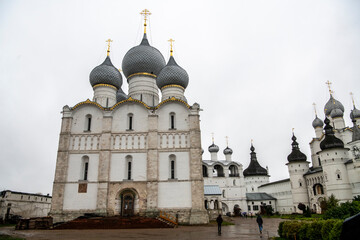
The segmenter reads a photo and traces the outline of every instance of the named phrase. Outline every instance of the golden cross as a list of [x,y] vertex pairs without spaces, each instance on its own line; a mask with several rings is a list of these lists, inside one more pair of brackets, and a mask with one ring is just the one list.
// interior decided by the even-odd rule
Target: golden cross
[[294,135],[294,128],[292,128],[292,132]]
[[327,84],[329,89],[330,95],[332,94],[331,85],[332,84],[328,79],[326,83]]
[[353,94],[351,91],[350,93],[352,100],[354,108],[355,108],[355,104]]
[[253,139],[251,139],[251,144],[253,144]]
[[170,56],[173,56],[173,42],[175,42],[175,39],[174,41],[171,37],[168,41],[170,42]]
[[214,145],[214,133],[211,133],[212,137],[212,142]]
[[312,104],[314,108],[315,114],[317,117],[316,104],[314,103]]
[[151,12],[149,10],[145,9],[141,12],[139,13],[144,16],[144,33],[146,33],[146,26],[147,26],[146,22],[148,18],[149,15],[151,15]]
[[228,136],[224,137],[226,138],[226,143],[228,148]]
[[109,39],[105,41],[108,42],[107,56],[109,56],[110,50],[110,42],[112,42],[114,41],[109,38]]

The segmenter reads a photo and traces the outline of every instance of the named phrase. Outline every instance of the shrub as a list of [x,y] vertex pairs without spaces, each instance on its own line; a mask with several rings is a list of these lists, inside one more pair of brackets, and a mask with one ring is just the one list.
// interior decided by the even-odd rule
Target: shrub
[[288,221],[284,223],[283,228],[283,234],[285,238],[290,239],[298,239],[298,232],[301,226],[301,222],[297,221]]
[[278,228],[278,235],[283,238],[284,237],[283,232],[283,226],[285,222],[280,222]]
[[301,240],[308,240],[309,238],[307,236],[307,232],[311,223],[306,221],[303,221],[300,228],[298,232],[298,239]]
[[340,240],[340,236],[341,234],[343,221],[337,221],[334,225],[332,229],[329,234],[329,240]]
[[330,231],[331,231],[334,226],[334,225],[337,221],[338,220],[330,219],[328,220],[326,220],[323,225],[321,229],[321,235],[323,240],[328,240],[329,238]]
[[356,200],[352,202],[346,202],[341,204],[340,206],[332,208],[326,211],[325,215],[324,216],[325,219],[344,219],[354,215],[360,212],[360,201],[356,201]]
[[312,222],[307,230],[306,235],[309,240],[317,240],[322,238],[321,234],[321,230],[324,222],[323,220],[317,220]]

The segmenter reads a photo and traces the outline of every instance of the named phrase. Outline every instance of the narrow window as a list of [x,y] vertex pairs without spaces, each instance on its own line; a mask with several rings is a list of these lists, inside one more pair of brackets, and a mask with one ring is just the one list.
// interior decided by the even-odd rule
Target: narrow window
[[133,130],[133,114],[129,113],[131,114],[128,114],[128,130]]
[[175,162],[173,159],[171,162],[171,179],[175,179]]
[[106,102],[106,107],[108,107],[109,99],[107,97]]
[[176,156],[172,154],[169,157],[170,171],[169,178],[172,179],[176,179],[176,171],[175,166],[176,168]]
[[170,129],[175,129],[175,114],[176,113],[172,112],[170,114]]
[[128,180],[132,180],[132,156],[126,156],[126,179]]
[[86,115],[85,130],[86,131],[91,131],[91,123],[92,117],[89,113],[88,115]]
[[131,167],[132,163],[133,162],[128,162],[128,180],[131,180],[131,169],[132,165]]
[[88,176],[89,162],[89,157],[87,156],[83,156],[82,159],[82,174],[80,178],[82,180],[88,180]]
[[86,162],[85,161],[84,168],[84,175],[83,180],[87,180],[88,176],[88,164],[90,163]]

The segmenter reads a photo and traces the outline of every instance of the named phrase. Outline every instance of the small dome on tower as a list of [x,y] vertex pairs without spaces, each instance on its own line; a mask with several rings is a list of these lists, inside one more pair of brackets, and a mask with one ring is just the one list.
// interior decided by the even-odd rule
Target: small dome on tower
[[121,74],[118,69],[115,68],[112,63],[109,56],[107,56],[104,62],[100,65],[96,67],[91,71],[90,76],[90,82],[93,87],[96,85],[101,84],[108,84],[120,89],[122,84],[122,78]]
[[127,78],[132,75],[138,73],[145,73],[157,75],[160,71],[166,64],[165,60],[159,50],[151,46],[150,45],[147,39],[146,32],[144,35],[140,45],[134,47],[129,50],[123,58],[122,67],[124,74]]
[[331,118],[343,117],[344,114],[342,110],[337,108],[338,109],[333,109],[330,114]]
[[166,66],[162,69],[157,77],[156,81],[157,85],[160,89],[165,86],[168,85],[179,85],[186,89],[187,86],[189,81],[189,77],[186,71],[177,64],[173,56],[170,56],[170,58]]
[[321,127],[322,128],[324,123],[323,122],[321,119],[316,116],[317,117],[313,120],[312,124],[313,128]]
[[120,87],[116,94],[117,103],[118,102],[119,102],[127,99],[128,97],[123,91]]
[[325,125],[324,129],[325,131],[325,138],[320,143],[320,147],[322,150],[334,148],[344,148],[344,144],[342,140],[336,137],[335,137],[334,133],[333,128],[330,124],[330,121],[327,117],[324,121]]
[[350,114],[350,118],[353,120],[359,118],[360,118],[360,110],[358,110],[354,105],[354,109],[352,110]]
[[330,95],[330,99],[328,101],[325,105],[324,110],[326,116],[329,116],[334,109],[340,109],[343,113],[344,111],[344,107],[341,102],[340,102],[334,98],[332,97],[334,96]]
[[219,147],[213,143],[211,143],[213,144],[208,147],[208,151],[211,153],[216,152],[216,154],[219,150]]
[[306,161],[307,159],[306,155],[300,151],[298,143],[296,141],[297,138],[296,138],[294,134],[293,134],[292,138],[293,142],[291,145],[292,145],[292,151],[288,156],[287,158],[289,162],[293,162]]
[[223,150],[223,154],[226,155],[231,154],[229,155],[233,154],[233,150],[231,148],[227,147]]

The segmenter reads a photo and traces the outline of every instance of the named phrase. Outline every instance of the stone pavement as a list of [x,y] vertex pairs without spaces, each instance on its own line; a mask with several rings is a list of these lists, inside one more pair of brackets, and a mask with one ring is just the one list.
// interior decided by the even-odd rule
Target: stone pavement
[[210,240],[215,239],[245,239],[243,240],[267,239],[271,237],[277,236],[278,223],[285,220],[279,219],[274,219],[264,218],[264,225],[263,235],[259,234],[256,218],[249,218],[245,219],[241,218],[233,218],[235,225],[227,226],[222,226],[222,235],[218,237],[217,230],[217,226],[212,224],[205,226],[183,226],[173,229],[118,229],[82,230],[25,230],[17,231],[6,228],[0,228],[0,233],[2,232],[31,240],[91,240],[104,239],[108,240],[123,239],[156,240],[167,239],[201,240],[204,239]]

